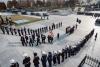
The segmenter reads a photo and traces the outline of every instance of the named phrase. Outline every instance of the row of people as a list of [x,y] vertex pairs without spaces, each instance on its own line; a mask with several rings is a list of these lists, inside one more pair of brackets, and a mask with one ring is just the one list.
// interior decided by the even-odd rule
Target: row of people
[[[64,48],[61,50],[55,51],[52,53],[53,52],[48,52],[48,55],[44,50],[42,53],[42,57],[41,58],[36,54],[38,53],[34,52],[34,57],[33,62],[35,67],[39,67],[40,61],[41,59],[42,67],[47,67],[47,61],[49,66],[50,67],[54,66],[52,65],[55,64],[53,65],[60,64],[62,62],[64,62],[66,58],[67,59],[69,57],[76,55],[85,44],[93,35],[94,33],[94,29],[87,35],[86,35],[84,39],[79,43],[77,44],[79,45],[73,46],[66,46],[66,48]],[[23,59],[23,63],[25,67],[30,67],[31,65],[31,61],[30,63],[31,58],[29,57],[27,53],[23,55],[26,57]],[[17,67],[18,66],[18,62],[14,62],[16,63],[11,63],[11,66],[12,67]],[[13,65],[15,64],[17,66],[12,66]]]
[[56,24],[54,23],[51,24],[53,25],[43,27],[36,29],[35,30],[31,29],[28,28],[28,29],[24,27],[25,28],[18,29],[10,27],[4,26],[0,26],[1,29],[4,35],[5,34],[7,33],[9,36],[9,34],[14,35],[20,35],[18,36],[25,35],[30,35],[34,33],[36,34],[39,33],[44,33],[50,31],[48,30],[52,30],[62,27],[62,22],[60,22]]
[[[29,43],[29,46],[33,46],[36,42],[36,46],[37,46],[42,43],[46,43],[46,38],[48,40],[48,43],[52,44],[53,42],[54,36],[52,31],[50,31],[47,37],[45,36],[47,35],[41,34],[34,34],[27,36],[29,35],[23,36],[21,36],[20,41],[21,39],[22,46],[28,46]],[[56,36],[59,38],[59,35]]]

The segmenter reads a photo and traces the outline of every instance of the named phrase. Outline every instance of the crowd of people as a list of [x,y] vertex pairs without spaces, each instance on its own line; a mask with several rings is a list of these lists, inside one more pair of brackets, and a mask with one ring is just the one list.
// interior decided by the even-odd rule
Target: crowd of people
[[[31,35],[27,36],[28,35],[22,36],[21,35],[21,40],[22,46],[29,46],[27,45],[32,46],[35,44],[37,46],[42,43],[46,43],[46,38],[48,42],[48,43],[52,44],[54,40],[54,35],[52,31],[54,29],[56,29],[52,27],[53,29],[49,31],[49,32],[47,36],[43,34],[39,33],[35,34],[35,33]],[[68,33],[71,34],[75,31],[76,28],[77,30],[77,24],[75,25],[71,28],[70,26],[70,29],[68,29],[66,28],[67,33],[65,33],[68,34]],[[57,37],[56,35],[57,39],[59,39],[60,35],[60,33],[57,33]]]
[[90,56],[86,55],[81,62],[78,67],[83,67],[84,64],[87,64],[88,66],[95,67],[100,67],[100,61],[97,59]]
[[52,30],[62,27],[62,22],[60,22],[56,24],[54,23],[51,24],[53,25],[43,27],[36,29],[32,30],[34,29],[28,29],[30,28],[26,29],[25,27],[23,28],[18,29],[16,28],[5,26],[1,25],[3,26],[0,26],[1,29],[4,35],[5,34],[11,35],[9,34],[14,35],[20,35],[18,36],[27,35],[31,35],[35,33],[35,34],[39,33],[37,34],[48,32],[50,30]]
[[[77,54],[80,50],[81,48],[85,46],[85,42],[86,44],[88,40],[92,37],[94,33],[94,28],[90,33],[85,36],[85,38],[76,45],[75,46],[71,46],[67,45],[66,47],[61,50],[50,52],[48,52],[48,54],[44,51],[42,51],[42,54],[41,59],[38,55],[37,52],[34,52],[34,56],[33,63],[35,67],[39,67],[40,63],[41,60],[42,66],[43,67],[49,67],[47,66],[52,67],[54,65],[60,64],[66,60],[64,59],[66,59]],[[26,67],[30,67],[31,66],[31,62],[30,59],[31,61],[30,55],[29,57],[27,53],[26,53],[22,56],[24,56],[23,63],[24,66]],[[18,67],[18,65],[19,67],[18,62],[14,62],[10,64],[12,65],[9,67]],[[47,63],[48,61],[48,65]]]
[[[49,31],[47,26],[43,31],[42,29],[42,32],[39,30],[37,31],[39,32],[33,32],[32,34],[28,35],[22,35],[20,41],[21,39],[22,46],[28,46],[29,43],[29,46],[33,46],[34,43],[36,43],[36,47],[37,46],[42,43],[47,43],[45,41],[47,37],[48,39],[48,43],[51,43],[49,44],[53,43],[53,40],[54,36],[52,30],[57,29],[61,27],[62,27],[62,21],[61,23],[55,24],[53,23],[51,27],[49,25]],[[43,34],[44,31],[44,33],[49,32],[48,36],[46,37],[47,36]]]

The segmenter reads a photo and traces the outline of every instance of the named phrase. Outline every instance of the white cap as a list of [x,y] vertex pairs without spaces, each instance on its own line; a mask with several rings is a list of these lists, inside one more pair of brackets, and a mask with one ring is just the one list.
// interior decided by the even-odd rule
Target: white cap
[[57,51],[54,51],[54,53],[57,53]]
[[72,46],[72,48],[75,48],[77,46]]
[[44,52],[43,50],[42,54],[46,54],[45,50]]
[[28,57],[28,54],[26,53],[23,54],[24,57]]
[[57,51],[60,53],[62,53],[62,51],[60,50]]
[[15,63],[15,61],[16,60],[12,59],[11,58],[10,63]]

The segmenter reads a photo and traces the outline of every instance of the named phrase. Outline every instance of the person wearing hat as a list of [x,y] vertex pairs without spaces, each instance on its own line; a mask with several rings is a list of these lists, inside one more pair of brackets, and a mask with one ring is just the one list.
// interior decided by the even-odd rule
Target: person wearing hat
[[65,57],[64,53],[65,55],[64,50],[63,48],[61,53],[62,61],[63,63],[64,61]]
[[20,40],[22,44],[22,46],[23,46],[27,45],[25,43],[25,39],[22,35],[20,39]]
[[54,51],[53,58],[53,64],[56,65],[57,61],[57,53],[58,52]]
[[60,50],[58,51],[57,52],[57,59],[59,65],[60,63],[60,62],[61,50]]
[[38,57],[36,52],[35,51],[34,56],[33,62],[35,67],[39,67],[39,59],[40,61],[39,55]]
[[2,29],[3,34],[5,34],[5,30],[4,26],[0,26],[1,31]]
[[47,63],[46,65],[47,61],[47,55],[45,51],[44,52],[43,50],[41,59],[42,65],[43,67],[47,67]]
[[42,34],[41,35],[42,43],[45,43],[46,36]]
[[26,53],[22,56],[24,56],[23,63],[25,67],[30,67],[31,65],[30,59],[31,60],[27,53]]
[[52,61],[53,59],[51,51],[50,53],[49,51],[47,59],[49,64],[49,67],[52,67]]
[[11,59],[10,62],[11,63],[10,67],[19,67],[19,63],[17,62],[13,59]]

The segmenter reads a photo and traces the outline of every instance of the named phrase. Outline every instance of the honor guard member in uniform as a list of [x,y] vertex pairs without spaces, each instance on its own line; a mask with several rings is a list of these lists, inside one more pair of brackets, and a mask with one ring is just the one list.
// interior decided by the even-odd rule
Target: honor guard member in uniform
[[57,53],[58,52],[54,51],[53,58],[53,64],[56,65],[57,61]]
[[24,55],[23,64],[25,67],[30,67],[31,65],[30,59],[31,60],[27,53],[24,53],[23,57]]
[[25,36],[27,34],[26,29],[24,26],[24,30]]
[[27,32],[28,30],[28,35],[30,35],[30,29],[28,27]]
[[46,36],[42,34],[41,35],[42,43],[45,43]]
[[19,36],[21,36],[21,30],[19,28],[18,31]]
[[65,55],[64,50],[65,49],[62,49],[62,53],[61,54],[62,58],[62,62],[64,62],[65,57],[64,53]]
[[48,52],[48,57],[47,58],[49,65],[49,67],[52,67],[52,59],[53,61],[52,53],[50,52]]
[[40,36],[37,36],[37,45],[36,45],[37,47],[40,43]]
[[65,53],[64,51],[65,55],[65,59],[67,59],[68,55],[68,46],[65,47]]
[[29,36],[29,46],[33,46],[33,40],[31,36]]
[[41,59],[42,65],[42,67],[47,67],[47,63],[46,65],[47,61],[47,55],[45,51],[44,52],[43,50]]
[[57,61],[59,65],[60,63],[60,58],[62,51],[60,50],[58,51],[57,52]]
[[35,51],[34,56],[33,62],[35,67],[39,67],[39,59],[40,61],[39,57],[39,55],[38,57],[36,52]]
[[14,30],[15,35],[17,35],[17,31],[15,27]]
[[35,40],[35,33],[32,34],[33,44]]
[[2,26],[0,27],[3,33],[4,34],[5,34],[5,30],[4,26]]
[[19,63],[17,62],[13,59],[11,59],[10,62],[11,63],[10,67],[19,67]]
[[25,38],[22,36],[21,35],[21,40],[22,46],[25,46],[27,44],[25,42]]
[[9,30],[11,33],[12,36],[13,34],[13,28],[11,27],[10,26]]
[[21,28],[21,34],[24,35],[23,30],[23,28]]
[[5,27],[5,29],[8,35],[9,35],[9,31],[8,27]]
[[[29,36],[25,35],[25,38],[26,42],[25,40],[26,44],[28,43],[28,37]],[[26,46],[27,46],[27,45],[26,45]]]

